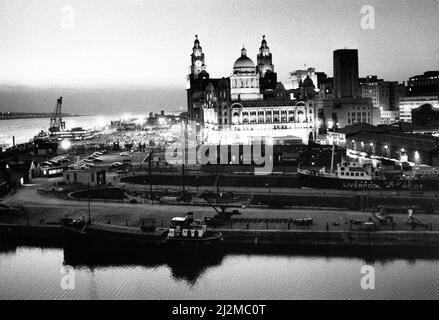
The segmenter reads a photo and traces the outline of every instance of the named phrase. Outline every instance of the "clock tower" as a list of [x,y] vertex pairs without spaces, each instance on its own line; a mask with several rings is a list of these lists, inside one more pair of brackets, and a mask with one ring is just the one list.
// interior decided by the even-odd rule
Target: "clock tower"
[[265,39],[265,35],[263,35],[263,38],[261,42],[261,46],[259,49],[259,53],[257,56],[257,63],[258,73],[262,78],[265,77],[266,72],[269,71],[274,72],[274,67],[272,63],[272,55]]
[[191,55],[191,63],[190,72],[196,80],[197,77],[198,79],[198,77],[201,72],[206,70],[205,59],[204,52],[203,54],[202,48],[198,39],[198,35],[195,35],[196,40],[195,38],[193,49],[192,48],[193,51]]
[[272,55],[265,39],[265,34],[262,37],[261,45],[259,49],[259,53],[257,56],[257,73],[260,77],[260,91],[264,94],[264,98],[272,98],[277,84],[277,75],[274,71],[274,66],[272,63]]
[[205,95],[205,91],[210,81],[209,76],[206,70],[205,60],[205,56],[200,45],[197,34],[196,34],[191,56],[191,64],[189,68],[189,73],[187,76],[187,86],[188,116],[190,120],[196,121],[202,123],[203,121],[203,106]]

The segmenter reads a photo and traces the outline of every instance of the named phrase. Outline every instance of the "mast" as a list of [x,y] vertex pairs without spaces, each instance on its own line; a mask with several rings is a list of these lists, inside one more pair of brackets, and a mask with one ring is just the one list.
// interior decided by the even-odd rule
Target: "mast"
[[333,172],[334,166],[334,161],[335,147],[334,140],[332,143],[332,148],[331,163],[331,172]]

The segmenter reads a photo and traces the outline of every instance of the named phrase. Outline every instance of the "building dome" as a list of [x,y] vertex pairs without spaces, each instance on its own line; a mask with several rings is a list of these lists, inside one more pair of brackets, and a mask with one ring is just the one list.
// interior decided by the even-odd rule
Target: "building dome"
[[234,69],[239,68],[254,68],[255,66],[254,62],[249,58],[245,56],[241,56],[241,57],[237,59],[234,65]]
[[233,69],[235,74],[236,73],[241,73],[256,72],[255,69],[255,65],[253,61],[246,55],[246,50],[244,47],[241,51],[241,57],[240,57],[235,61]]

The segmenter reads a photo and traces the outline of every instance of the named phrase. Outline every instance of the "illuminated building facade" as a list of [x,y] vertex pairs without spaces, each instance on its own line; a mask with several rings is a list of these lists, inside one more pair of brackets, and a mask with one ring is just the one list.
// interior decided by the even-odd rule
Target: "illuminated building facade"
[[418,75],[410,78],[407,84],[407,96],[428,96],[439,95],[439,71],[428,71],[422,75]]
[[[272,54],[263,35],[256,65],[247,55],[247,50],[243,48],[240,55],[234,64],[231,76],[227,78],[215,79],[210,79],[204,65],[204,61],[199,63],[201,70],[196,68],[195,64],[197,60],[192,53],[192,62],[188,79],[188,107],[189,119],[204,124],[206,141],[223,143],[246,142],[261,138],[267,138],[276,141],[283,138],[300,140],[307,144],[311,132],[315,136],[318,123],[316,106],[314,100],[316,87],[312,79],[308,76],[303,81],[293,97],[290,91],[286,90],[282,83],[278,82],[272,61]],[[199,44],[198,38],[196,38],[193,50],[198,50]]]
[[378,76],[367,76],[364,81],[360,83],[361,96],[364,98],[371,98],[375,108],[379,108],[382,112],[385,111],[399,111],[399,99],[405,97],[405,89],[404,85],[399,83],[396,81],[385,81],[376,77]]
[[406,131],[407,127],[399,124],[388,126],[381,126],[377,127],[362,123],[344,127],[331,135],[336,144],[347,149],[349,154],[354,155],[363,155],[376,156],[398,161],[410,162],[416,164],[435,166],[439,166],[439,138],[428,134],[413,133],[412,130]]
[[231,96],[232,100],[260,100],[264,97],[260,89],[260,76],[257,72],[255,65],[251,59],[247,56],[247,52],[244,47],[241,51],[241,55],[234,64],[232,77],[230,77],[231,87]]

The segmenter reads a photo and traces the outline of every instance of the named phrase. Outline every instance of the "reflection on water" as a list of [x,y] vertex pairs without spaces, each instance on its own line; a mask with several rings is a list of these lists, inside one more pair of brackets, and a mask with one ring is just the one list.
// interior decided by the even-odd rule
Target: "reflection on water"
[[188,249],[167,251],[152,248],[141,254],[137,253],[116,251],[110,252],[103,252],[96,250],[86,250],[76,247],[64,247],[64,264],[79,268],[85,266],[92,269],[101,268],[109,268],[121,266],[141,266],[145,268],[154,269],[163,266],[167,266],[172,273],[172,277],[176,280],[185,280],[189,285],[194,285],[202,273],[208,268],[220,265],[224,256],[221,251],[202,248],[191,250]]
[[[192,252],[188,250],[169,252],[148,251],[138,255],[120,253],[116,254],[103,253],[75,248],[56,248],[9,246],[0,250],[0,298],[9,299],[364,299],[368,298],[385,299],[426,299],[439,297],[439,273],[437,257],[426,255],[414,255],[408,260],[397,255],[374,255],[370,252],[353,254],[320,254],[301,252],[296,254],[286,253],[271,253],[261,252],[254,254],[216,250],[211,250]],[[362,290],[360,284],[362,275],[359,270],[366,264],[374,266],[376,279],[375,290]],[[73,266],[75,273],[75,290],[63,290],[59,284],[63,275],[60,271],[63,265]]]

